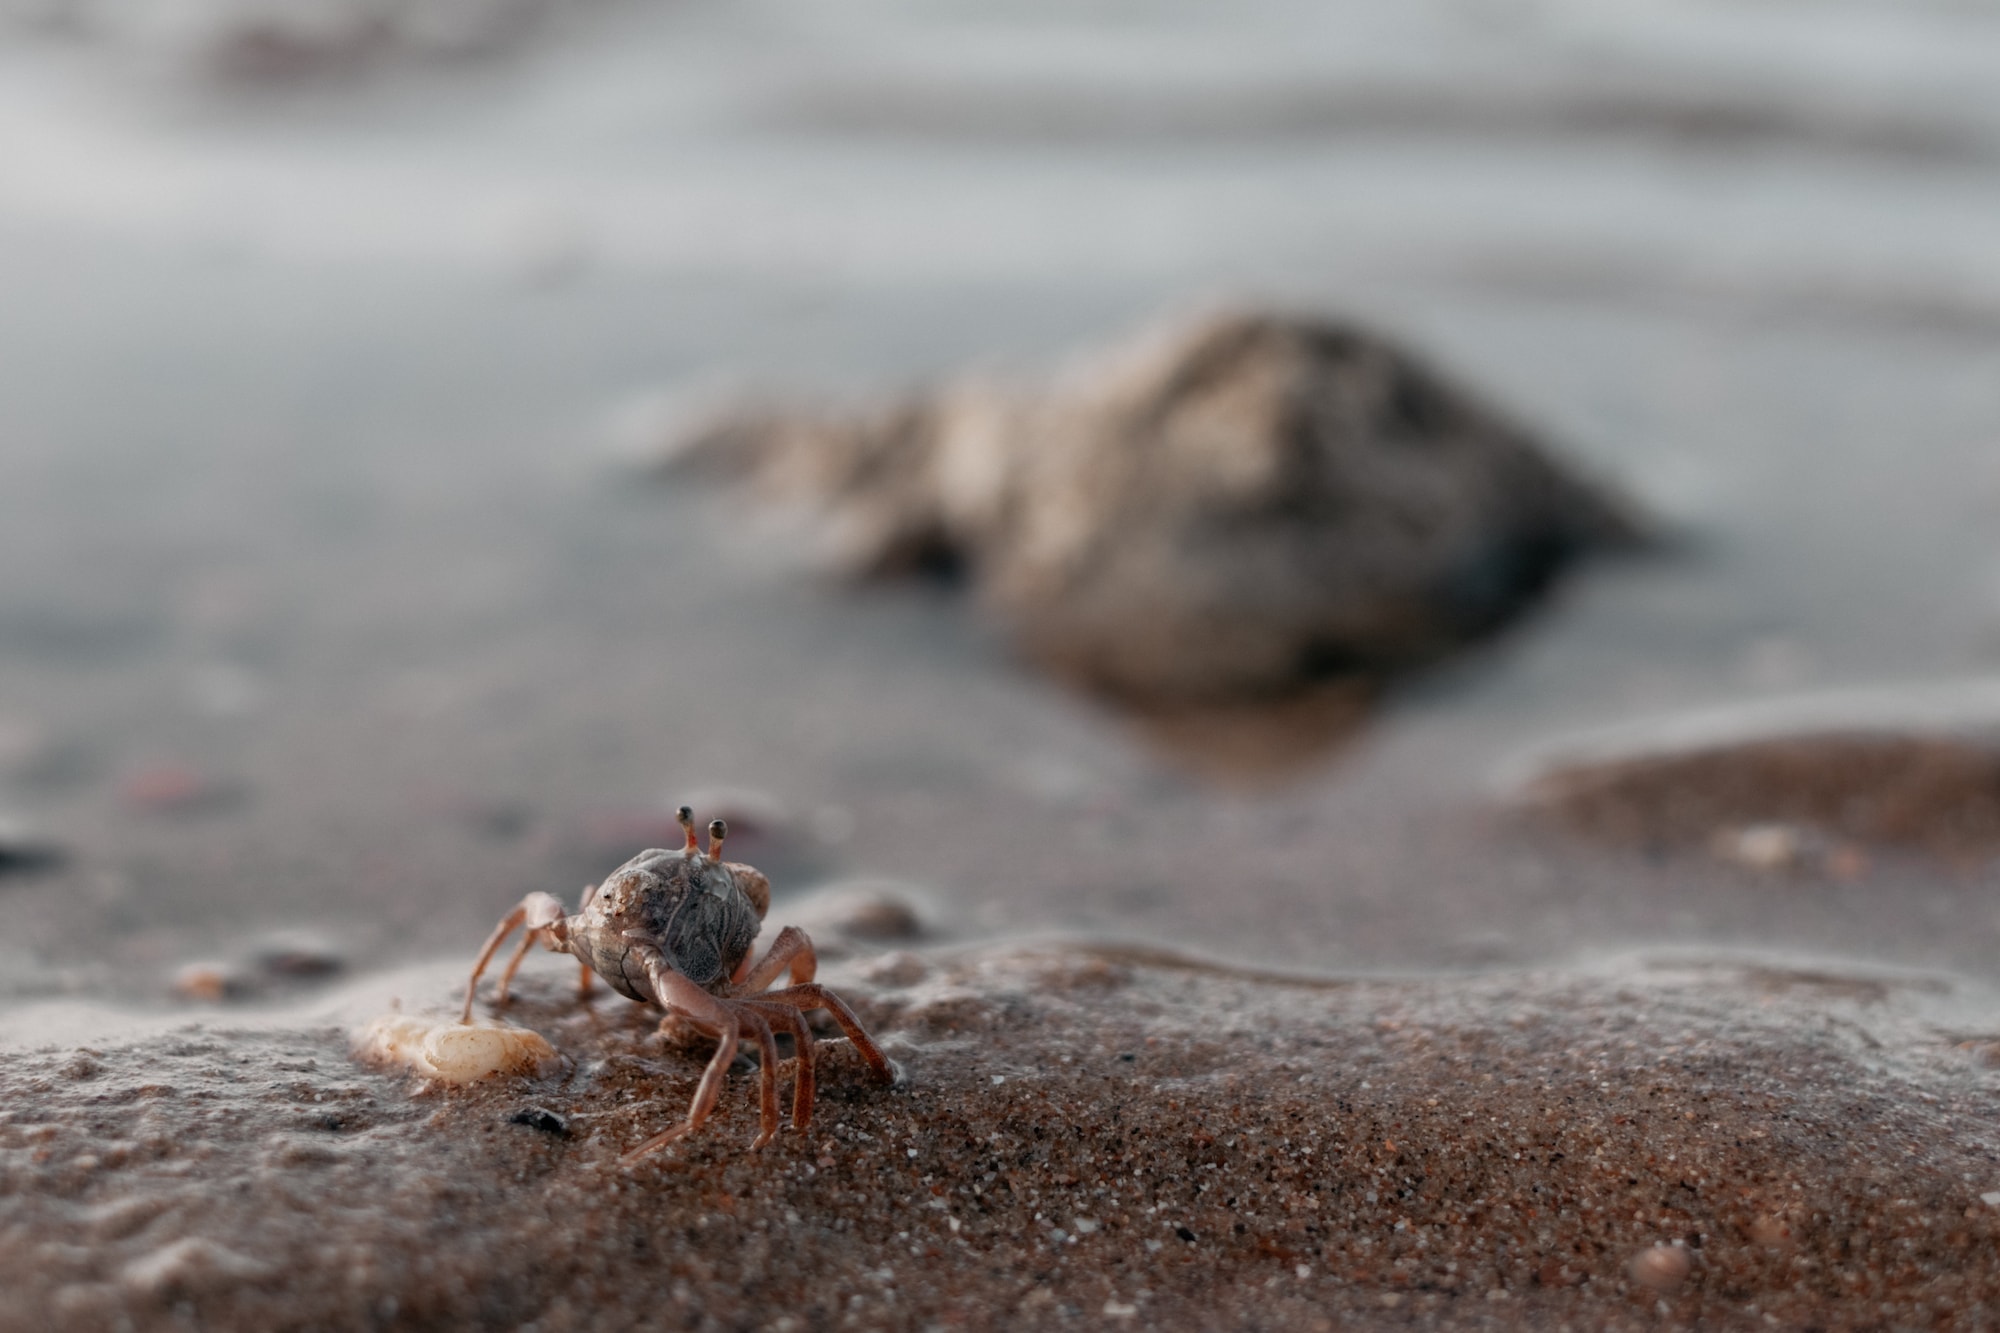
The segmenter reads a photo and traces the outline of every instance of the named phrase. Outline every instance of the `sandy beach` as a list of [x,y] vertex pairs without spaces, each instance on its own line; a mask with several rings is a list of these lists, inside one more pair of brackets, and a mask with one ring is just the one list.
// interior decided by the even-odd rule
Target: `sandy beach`
[[[0,19],[0,1278],[0,1326],[81,1328],[1988,1327],[1999,1304],[2000,913],[1994,910],[2000,578],[2000,103],[1994,16],[1965,6],[1454,4],[1300,9],[1271,0],[1234,14],[856,9],[839,25],[776,6],[513,6],[497,28],[271,27],[251,4],[209,6],[169,32],[83,6],[17,6]],[[1035,380],[1139,326],[1225,303],[1326,314],[1413,347],[1658,525],[1652,550],[1582,567],[1505,632],[1388,686],[1188,718],[1119,711],[1038,673],[968,597],[926,582],[855,587],[818,566],[794,513],[655,465],[673,429],[720,395],[867,403],[972,371]],[[680,801],[730,815],[733,852],[772,876],[771,926],[800,920],[906,1077],[884,1089],[829,1035],[814,1126],[753,1153],[755,1061],[740,1061],[704,1133],[627,1173],[616,1157],[684,1111],[705,1053],[660,1044],[629,1003],[576,1004],[567,963],[537,957],[504,1020],[542,1033],[564,1060],[546,1076],[448,1088],[353,1058],[354,1035],[385,1014],[447,1018],[479,940],[527,892],[576,893],[673,829]],[[827,907],[830,882],[908,903],[921,928],[872,939]]]

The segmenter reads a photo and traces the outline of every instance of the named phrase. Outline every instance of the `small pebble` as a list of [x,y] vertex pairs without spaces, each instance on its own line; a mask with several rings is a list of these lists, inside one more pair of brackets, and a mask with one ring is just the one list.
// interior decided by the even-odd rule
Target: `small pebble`
[[1638,1251],[1627,1263],[1628,1273],[1634,1282],[1656,1292],[1668,1292],[1678,1287],[1687,1277],[1691,1269],[1691,1261],[1685,1249],[1667,1245],[1654,1245]]
[[260,972],[271,978],[287,981],[303,981],[324,979],[342,972],[344,960],[331,950],[305,945],[275,947],[256,954],[254,962]]
[[569,1129],[566,1120],[560,1115],[538,1106],[529,1106],[518,1110],[508,1117],[508,1123],[524,1126],[559,1137],[568,1137]]
[[1800,830],[1785,824],[1760,824],[1719,832],[1712,846],[1719,857],[1756,870],[1775,871],[1795,867],[1802,861],[1807,850],[1807,840]]
[[249,988],[245,979],[235,973],[226,964],[210,962],[197,962],[185,966],[175,975],[172,985],[174,993],[184,999],[208,1003],[219,1003],[245,994]]

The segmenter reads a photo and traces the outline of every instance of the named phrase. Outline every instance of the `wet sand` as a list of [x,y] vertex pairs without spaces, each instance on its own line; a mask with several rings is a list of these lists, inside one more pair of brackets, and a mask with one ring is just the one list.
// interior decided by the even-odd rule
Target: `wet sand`
[[[507,1018],[547,1034],[571,1062],[554,1077],[413,1090],[409,1077],[354,1067],[343,1027],[212,1023],[133,1045],[115,1040],[9,1058],[4,1071],[7,1327],[642,1326],[745,1328],[1111,1326],[1232,1327],[1977,1327],[2000,1298],[2000,1092],[1987,1054],[2000,1031],[1963,1026],[1990,998],[1923,978],[1748,959],[1627,958],[1603,966],[1458,980],[1257,976],[1152,949],[1054,943],[864,955],[836,970],[905,1075],[897,1088],[876,1086],[843,1041],[822,1041],[817,1118],[755,1152],[754,1075],[739,1069],[705,1132],[622,1171],[618,1155],[682,1113],[705,1053],[661,1047],[637,1007],[605,996],[579,1007],[566,966],[540,967]],[[396,979],[412,994],[435,997],[450,979],[435,968]]]

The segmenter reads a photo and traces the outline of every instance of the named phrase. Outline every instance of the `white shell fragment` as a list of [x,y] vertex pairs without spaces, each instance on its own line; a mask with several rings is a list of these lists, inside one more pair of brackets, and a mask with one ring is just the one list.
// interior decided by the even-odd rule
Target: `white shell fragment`
[[354,1036],[354,1052],[358,1059],[379,1064],[402,1065],[426,1077],[459,1085],[494,1076],[534,1076],[554,1070],[560,1057],[545,1039],[531,1030],[481,1022],[471,1024],[386,1013],[357,1030]]

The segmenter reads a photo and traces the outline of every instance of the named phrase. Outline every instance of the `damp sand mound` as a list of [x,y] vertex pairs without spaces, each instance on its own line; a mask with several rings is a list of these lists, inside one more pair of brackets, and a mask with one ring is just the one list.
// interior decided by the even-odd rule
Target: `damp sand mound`
[[1077,366],[1037,393],[971,380],[860,410],[727,411],[686,432],[673,453],[677,463],[743,477],[818,521],[834,564],[859,577],[962,570],[1029,659],[1085,688],[1141,708],[1204,707],[1287,696],[1327,678],[1381,678],[1446,656],[1517,618],[1587,550],[1631,542],[1639,529],[1624,508],[1558,465],[1528,433],[1404,349],[1363,330],[1315,319],[1235,312],[1158,330]]
[[1984,871],[2000,853],[2000,694],[1986,681],[1784,697],[1749,706],[1640,723],[1523,766],[1511,794],[1521,811],[1582,836],[1658,855],[1703,850],[1763,868],[1835,871],[1884,854],[1920,857],[1945,866]]
[[1362,1323],[1433,1327],[1952,1326],[2000,1303],[2000,1077],[1984,1064],[2000,1009],[1947,983],[1741,961],[1657,962],[1507,976],[1389,980],[1270,978],[1144,949],[1063,945],[897,953],[844,964],[839,979],[908,1075],[896,1089],[873,1084],[843,1042],[824,1042],[817,1121],[755,1153],[754,1074],[739,1068],[706,1132],[621,1172],[618,1154],[682,1114],[702,1068],[699,1053],[659,1047],[641,1010],[619,1001],[578,1006],[567,968],[537,968],[508,1019],[541,1032],[568,1058],[558,1073],[444,1089],[352,1063],[345,1027],[212,1030],[10,1054],[0,1061],[0,1262],[8,1276],[6,1327],[263,1329],[378,1326],[832,1328],[1130,1326],[1328,1329]]

